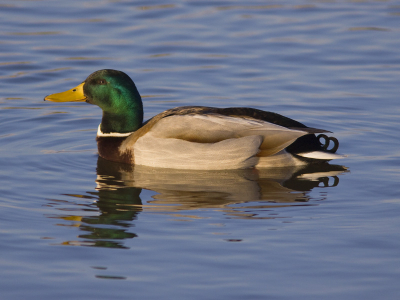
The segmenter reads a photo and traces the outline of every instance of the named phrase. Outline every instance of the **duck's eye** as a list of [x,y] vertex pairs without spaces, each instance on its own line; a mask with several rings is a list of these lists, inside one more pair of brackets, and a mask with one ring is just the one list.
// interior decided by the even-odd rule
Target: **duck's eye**
[[108,82],[105,81],[107,80],[102,79],[98,80],[98,84],[103,85],[104,85]]

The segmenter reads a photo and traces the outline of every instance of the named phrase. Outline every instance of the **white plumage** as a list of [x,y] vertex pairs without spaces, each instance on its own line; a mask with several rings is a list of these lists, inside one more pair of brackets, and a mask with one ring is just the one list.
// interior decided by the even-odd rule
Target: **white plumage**
[[[260,163],[267,166],[272,157],[275,166],[278,161],[282,161],[283,165],[288,165],[287,158],[290,154],[280,153],[275,157],[272,155],[281,151],[297,139],[308,132],[290,129],[264,121],[226,116],[209,114],[210,115],[173,115],[160,120],[146,133],[135,141],[133,145],[133,154],[134,163],[140,165],[168,168],[209,170],[224,169],[236,169],[253,167]],[[128,138],[122,147],[121,152],[131,146]],[[258,153],[262,153],[262,157],[256,157]],[[289,164],[294,164],[292,159]]]

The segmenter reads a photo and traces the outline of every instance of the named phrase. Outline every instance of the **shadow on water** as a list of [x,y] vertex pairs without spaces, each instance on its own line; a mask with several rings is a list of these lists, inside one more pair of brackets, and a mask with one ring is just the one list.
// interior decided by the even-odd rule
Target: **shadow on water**
[[[78,227],[83,233],[78,236],[79,241],[70,241],[62,242],[63,245],[71,245],[122,248],[128,248],[124,245],[123,240],[138,237],[135,233],[130,232],[134,226],[132,223],[141,211],[172,213],[176,216],[181,212],[185,212],[184,217],[201,218],[195,210],[204,209],[219,210],[230,218],[263,219],[273,219],[277,216],[259,217],[257,211],[297,205],[317,205],[311,202],[309,192],[316,187],[324,188],[337,186],[339,182],[338,175],[347,172],[347,168],[342,166],[326,164],[287,168],[216,171],[201,171],[160,169],[141,166],[133,166],[111,162],[99,157],[97,165],[96,191],[88,191],[85,195],[75,194],[62,194],[81,199],[89,200],[89,204],[73,204],[73,209],[60,209],[66,211],[74,211],[76,215],[53,215],[48,217],[74,222],[74,226]],[[143,188],[157,193],[143,203],[140,195]],[[84,216],[79,216],[81,211]]]

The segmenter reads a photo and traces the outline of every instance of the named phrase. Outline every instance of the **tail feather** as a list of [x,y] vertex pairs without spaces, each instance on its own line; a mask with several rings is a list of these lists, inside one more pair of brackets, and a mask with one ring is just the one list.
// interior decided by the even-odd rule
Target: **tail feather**
[[296,155],[306,158],[316,159],[323,160],[327,160],[338,159],[347,157],[348,156],[329,152],[319,151],[310,151],[312,152],[297,153]]

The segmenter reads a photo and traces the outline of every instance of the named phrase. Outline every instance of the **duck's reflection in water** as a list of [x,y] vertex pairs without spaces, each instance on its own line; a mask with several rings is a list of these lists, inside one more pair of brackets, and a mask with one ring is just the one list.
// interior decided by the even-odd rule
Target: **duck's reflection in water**
[[[71,241],[62,243],[68,245],[80,245],[124,248],[123,239],[137,237],[131,231],[134,226],[132,222],[142,210],[171,213],[175,216],[182,216],[196,218],[202,218],[198,209],[203,208],[221,211],[228,217],[243,218],[276,218],[273,213],[265,217],[259,215],[257,211],[273,210],[279,207],[298,205],[314,205],[310,201],[309,191],[316,187],[328,187],[337,186],[339,182],[338,175],[346,172],[346,168],[342,166],[326,164],[318,165],[311,165],[301,168],[252,169],[246,170],[212,171],[200,171],[161,169],[138,166],[133,166],[115,163],[98,158],[97,170],[96,191],[88,192],[84,195],[67,194],[79,198],[91,198],[97,200],[89,205],[98,211],[99,215],[70,216],[56,217],[66,220],[78,221],[79,228],[86,233],[79,235],[80,241]],[[157,193],[143,203],[140,196],[142,189],[152,190]],[[87,206],[82,211],[89,211]]]

